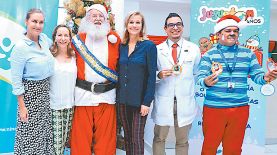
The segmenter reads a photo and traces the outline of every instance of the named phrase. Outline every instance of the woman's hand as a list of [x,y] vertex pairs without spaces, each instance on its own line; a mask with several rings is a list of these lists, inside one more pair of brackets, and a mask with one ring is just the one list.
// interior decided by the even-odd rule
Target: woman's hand
[[20,120],[23,122],[28,122],[28,111],[26,107],[21,107],[19,110]]
[[23,95],[18,95],[20,96],[17,96],[19,107],[19,116],[21,121],[23,122],[27,122],[28,120],[28,111],[26,107],[23,99]]
[[141,112],[140,110],[141,116],[146,116],[149,112],[149,107],[144,105],[141,105]]

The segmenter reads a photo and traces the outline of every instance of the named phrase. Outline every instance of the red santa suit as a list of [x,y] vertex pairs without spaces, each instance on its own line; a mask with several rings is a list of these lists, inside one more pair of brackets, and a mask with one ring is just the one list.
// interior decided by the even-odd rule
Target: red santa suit
[[[115,102],[116,94],[115,89],[102,93],[94,93],[90,91],[77,87],[76,86],[75,93],[75,110],[72,124],[71,141],[71,155],[92,155],[91,148],[93,142],[93,146],[94,154],[99,155],[111,155],[115,154],[116,148],[116,117]],[[111,32],[107,35],[107,39],[103,39],[103,41],[96,41],[90,37],[83,33],[79,34],[80,38],[85,44],[90,52],[104,65],[111,69],[115,71],[119,55],[119,50],[120,38],[115,32]],[[74,49],[76,53],[77,69],[77,79],[84,80],[95,83],[103,83],[107,81],[107,79],[101,76],[92,69],[84,60],[75,48]],[[111,41],[110,36],[113,36],[113,41]]]

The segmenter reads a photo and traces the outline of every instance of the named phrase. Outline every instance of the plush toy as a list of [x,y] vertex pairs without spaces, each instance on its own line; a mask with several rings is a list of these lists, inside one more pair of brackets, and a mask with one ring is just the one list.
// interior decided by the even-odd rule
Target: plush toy
[[212,46],[213,46],[211,42],[208,38],[204,37],[201,37],[199,40],[199,46],[201,54],[201,56],[205,54],[208,50],[212,48]]

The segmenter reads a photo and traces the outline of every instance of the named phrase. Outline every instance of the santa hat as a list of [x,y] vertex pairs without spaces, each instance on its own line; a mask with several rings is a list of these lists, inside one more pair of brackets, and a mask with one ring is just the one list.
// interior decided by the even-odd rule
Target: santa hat
[[214,28],[214,34],[215,34],[221,30],[225,28],[230,26],[234,26],[240,28],[240,24],[239,24],[241,20],[240,19],[240,18],[234,15],[226,15],[222,17],[217,21],[217,22]]
[[94,4],[92,5],[86,9],[86,13],[87,13],[91,10],[94,9],[100,11],[104,16],[106,20],[108,16],[107,10],[103,5],[99,4]]

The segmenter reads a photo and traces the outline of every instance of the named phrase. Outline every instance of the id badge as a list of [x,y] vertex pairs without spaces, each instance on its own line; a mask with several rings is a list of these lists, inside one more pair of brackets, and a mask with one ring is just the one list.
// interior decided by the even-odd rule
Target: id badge
[[235,83],[233,82],[228,82],[228,88],[231,89],[235,88]]

